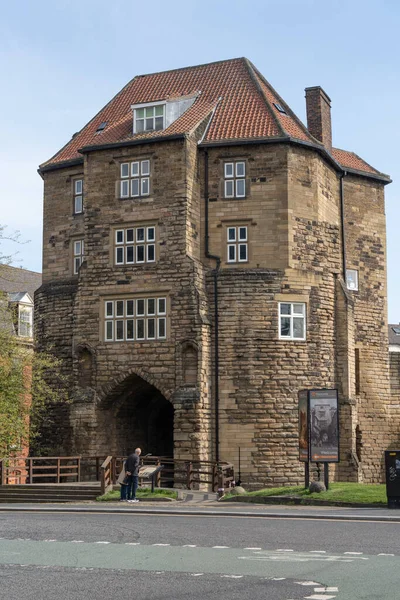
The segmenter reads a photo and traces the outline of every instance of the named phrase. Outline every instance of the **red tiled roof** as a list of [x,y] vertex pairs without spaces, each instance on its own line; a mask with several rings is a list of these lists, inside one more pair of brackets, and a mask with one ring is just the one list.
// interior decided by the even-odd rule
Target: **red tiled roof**
[[[81,159],[82,155],[79,150],[85,147],[98,146],[189,133],[208,116],[212,115],[204,142],[220,142],[238,140],[288,137],[322,147],[254,66],[245,57],[135,77],[79,132],[57,153],[40,167]],[[133,122],[132,105],[188,96],[198,95],[191,107],[165,130],[133,134]],[[333,156],[343,166],[375,174],[379,173],[354,154],[340,150],[334,149]],[[98,125],[104,122],[108,123],[102,132],[97,132]],[[286,114],[277,109],[276,104],[281,105]]]
[[342,167],[366,172],[377,175],[383,175],[367,163],[357,155],[355,153],[336,148],[332,148],[332,153],[333,157],[339,162]]

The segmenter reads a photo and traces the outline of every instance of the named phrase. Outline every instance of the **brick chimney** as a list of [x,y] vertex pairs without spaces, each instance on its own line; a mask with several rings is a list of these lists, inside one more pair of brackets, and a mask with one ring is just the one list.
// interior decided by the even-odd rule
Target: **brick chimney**
[[332,139],[331,116],[331,101],[329,97],[320,86],[306,88],[305,90],[307,117],[307,126],[310,133],[324,145],[330,153],[332,150]]

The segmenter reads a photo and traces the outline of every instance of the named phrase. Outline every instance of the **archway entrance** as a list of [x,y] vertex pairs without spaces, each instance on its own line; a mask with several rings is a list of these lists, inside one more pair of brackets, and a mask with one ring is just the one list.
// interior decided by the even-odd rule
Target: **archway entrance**
[[135,374],[123,382],[108,400],[112,402],[111,407],[114,419],[114,447],[117,455],[125,456],[133,452],[136,447],[141,447],[143,455],[150,453],[155,456],[173,457],[173,444],[174,410],[172,405],[156,388]]

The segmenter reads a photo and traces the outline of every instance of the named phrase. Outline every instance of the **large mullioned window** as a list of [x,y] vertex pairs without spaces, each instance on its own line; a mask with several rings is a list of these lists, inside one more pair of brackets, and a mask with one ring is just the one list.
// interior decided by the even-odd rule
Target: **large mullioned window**
[[115,265],[153,263],[156,259],[155,247],[156,237],[156,229],[153,224],[148,226],[140,226],[123,228],[115,230],[115,244],[114,248],[115,256]]
[[149,298],[129,298],[123,299],[105,300],[104,305],[104,338],[106,342],[161,340],[166,338],[167,334],[167,299],[164,297],[153,297]]
[[120,198],[124,198],[148,196],[150,193],[150,159],[122,163],[120,166]]

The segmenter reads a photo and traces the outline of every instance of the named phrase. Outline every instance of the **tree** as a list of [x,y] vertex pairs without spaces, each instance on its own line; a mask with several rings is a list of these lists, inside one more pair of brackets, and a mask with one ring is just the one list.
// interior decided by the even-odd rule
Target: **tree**
[[[37,423],[43,422],[47,414],[52,412],[50,407],[57,403],[67,401],[67,389],[65,379],[61,373],[61,362],[52,355],[51,351],[43,352],[34,351],[32,344],[23,339],[17,337],[14,332],[12,312],[9,308],[7,295],[0,292],[0,458],[19,451],[37,438],[39,434]],[[8,278],[10,270],[5,269],[10,263],[12,257],[3,255],[0,247],[0,277],[6,270]],[[0,225],[0,241],[5,238],[4,232],[5,228]],[[6,238],[18,242],[18,233]]]

